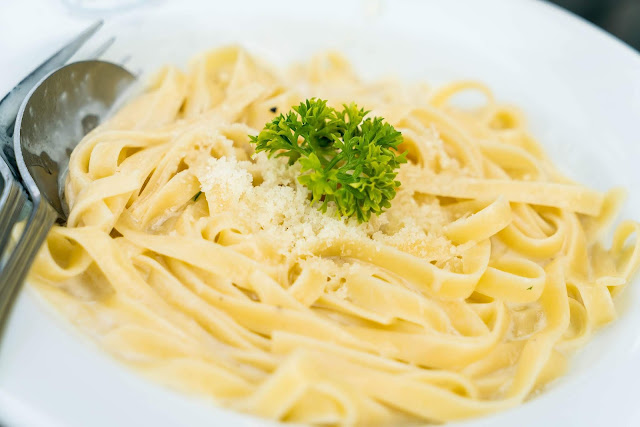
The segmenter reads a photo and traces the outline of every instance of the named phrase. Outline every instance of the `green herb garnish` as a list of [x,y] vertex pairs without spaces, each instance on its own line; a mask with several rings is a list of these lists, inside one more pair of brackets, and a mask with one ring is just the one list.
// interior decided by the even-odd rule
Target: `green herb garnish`
[[198,200],[198,199],[202,193],[202,191],[198,191],[193,198],[193,200],[194,202]]
[[345,105],[341,112],[327,105],[327,101],[313,98],[301,103],[285,115],[281,114],[266,125],[259,135],[249,137],[255,143],[257,152],[266,151],[269,157],[287,157],[290,165],[298,161],[301,165],[301,174],[297,180],[312,192],[312,204],[320,202],[319,210],[326,212],[329,203],[334,202],[337,208],[337,215],[349,217],[355,215],[359,222],[368,221],[372,213],[378,215],[391,206],[391,201],[401,183],[395,179],[400,164],[406,162],[406,153],[398,154],[397,149],[403,140],[401,133],[378,117],[364,119],[369,112],[358,108],[355,104]]
[[532,290],[532,286],[531,286],[526,289],[528,290]]

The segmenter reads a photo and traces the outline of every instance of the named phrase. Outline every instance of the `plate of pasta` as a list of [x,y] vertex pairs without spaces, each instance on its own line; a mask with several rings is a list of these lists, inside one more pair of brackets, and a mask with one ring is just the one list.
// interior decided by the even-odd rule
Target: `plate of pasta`
[[640,375],[640,290],[636,271],[640,265],[640,193],[637,188],[640,147],[635,123],[640,113],[640,56],[624,44],[545,2],[493,0],[484,2],[328,1],[322,5],[241,1],[218,6],[203,2],[147,4],[108,19],[101,36],[118,35],[107,59],[131,58],[126,66],[141,73],[140,83],[118,112],[84,137],[72,154],[64,193],[71,209],[67,225],[55,226],[37,257],[0,349],[0,420],[10,425],[66,426],[157,425],[265,425],[409,426],[439,423],[470,426],[551,425],[638,425],[640,413],[633,401],[640,388],[632,379]]

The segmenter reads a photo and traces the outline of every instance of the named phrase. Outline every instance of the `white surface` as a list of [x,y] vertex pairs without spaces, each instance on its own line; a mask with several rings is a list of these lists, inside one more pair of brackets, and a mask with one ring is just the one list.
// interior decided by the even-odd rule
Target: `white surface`
[[[316,2],[239,1],[225,2],[147,2],[145,7],[107,16],[107,25],[92,41],[94,46],[114,33],[119,39],[106,57],[116,61],[131,53],[130,68],[147,70],[165,62],[183,63],[191,54],[208,47],[237,41],[273,61],[287,62],[322,48],[337,48],[345,52],[365,75],[396,74],[404,78],[440,82],[461,77],[478,78],[490,84],[499,99],[524,107],[534,133],[569,175],[602,191],[614,185],[626,185],[631,197],[622,216],[640,219],[640,131],[640,58],[634,51],[591,26],[547,4],[526,0],[360,1],[333,0]],[[0,349],[0,421],[9,426],[238,426],[271,425],[260,420],[235,414],[152,384],[108,358],[60,319],[27,288],[22,292]],[[640,426],[640,331],[640,284],[637,279],[617,300],[621,313],[619,320],[603,330],[573,361],[571,371],[546,393],[517,408],[493,416],[460,424],[467,426]],[[55,0],[0,2],[0,94],[10,89],[18,80],[64,42],[97,17],[86,11],[72,12]]]

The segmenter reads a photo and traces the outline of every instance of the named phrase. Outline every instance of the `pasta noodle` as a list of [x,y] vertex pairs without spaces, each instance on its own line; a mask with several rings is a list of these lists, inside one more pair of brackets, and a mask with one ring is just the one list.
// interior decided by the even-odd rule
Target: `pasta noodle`
[[[325,425],[400,425],[420,422],[444,422],[483,415],[517,405],[563,373],[569,353],[585,343],[596,329],[616,317],[612,297],[629,281],[640,263],[639,223],[627,220],[616,227],[610,248],[602,244],[624,196],[618,189],[603,195],[562,177],[526,129],[524,118],[515,108],[497,103],[487,87],[477,82],[457,82],[438,89],[386,80],[374,83],[361,82],[341,56],[330,52],[285,71],[274,70],[238,47],[226,47],[195,57],[186,72],[166,66],[143,92],[106,123],[85,136],[71,156],[66,192],[71,209],[67,226],[54,226],[33,267],[30,280],[54,305],[118,359],[165,384],[189,392],[213,397],[221,405],[276,420]],[[332,206],[325,215],[310,205],[308,190],[296,181],[299,167],[254,151],[248,139],[277,114],[311,96],[328,99],[331,106],[353,101],[385,119],[402,133],[410,162],[400,167],[398,192],[389,210],[365,223],[337,218]],[[482,93],[485,104],[471,109],[455,105],[453,97],[468,90]]]

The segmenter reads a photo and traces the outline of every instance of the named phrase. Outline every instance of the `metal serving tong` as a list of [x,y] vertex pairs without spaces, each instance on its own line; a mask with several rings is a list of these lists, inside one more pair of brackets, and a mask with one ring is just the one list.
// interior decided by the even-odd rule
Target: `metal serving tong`
[[101,21],[89,27],[27,76],[0,101],[0,330],[4,325],[12,305],[35,257],[49,230],[56,220],[61,223],[66,223],[68,210],[64,197],[64,181],[71,152],[80,139],[100,123],[121,95],[135,80],[135,76],[119,65],[97,60],[113,42],[113,38],[104,43],[86,60],[64,65],[102,25]]

